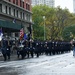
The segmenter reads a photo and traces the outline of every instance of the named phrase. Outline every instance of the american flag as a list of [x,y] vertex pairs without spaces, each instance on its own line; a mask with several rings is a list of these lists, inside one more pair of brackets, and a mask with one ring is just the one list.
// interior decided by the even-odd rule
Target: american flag
[[20,38],[23,38],[24,34],[24,32],[23,27],[20,31]]
[[25,41],[27,38],[27,36],[25,32],[24,34],[24,37],[23,37]]

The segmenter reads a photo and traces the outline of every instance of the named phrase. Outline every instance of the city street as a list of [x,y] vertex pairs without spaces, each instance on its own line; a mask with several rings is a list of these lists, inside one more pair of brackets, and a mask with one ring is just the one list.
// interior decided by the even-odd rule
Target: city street
[[10,61],[5,61],[7,62],[1,61],[0,62],[0,75],[75,75],[75,58],[73,57],[73,53],[71,52],[69,53],[67,53],[59,55],[49,56],[43,55],[38,58],[35,58],[37,57],[22,60]]

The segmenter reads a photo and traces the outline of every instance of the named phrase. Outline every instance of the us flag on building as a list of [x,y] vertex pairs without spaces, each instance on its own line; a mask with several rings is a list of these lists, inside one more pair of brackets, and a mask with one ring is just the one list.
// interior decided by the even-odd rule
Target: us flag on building
[[23,27],[20,31],[20,39],[22,39],[24,35],[24,32]]

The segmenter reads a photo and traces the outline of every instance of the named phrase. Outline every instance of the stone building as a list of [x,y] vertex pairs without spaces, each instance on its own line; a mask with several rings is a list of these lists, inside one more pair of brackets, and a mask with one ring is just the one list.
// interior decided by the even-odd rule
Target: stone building
[[32,17],[31,4],[31,0],[0,0],[0,28],[1,28],[4,35],[5,36],[9,36],[13,38],[14,37],[19,37],[19,32],[22,27],[24,28],[24,32],[28,34],[30,33],[28,29],[28,27],[31,27],[32,25]]

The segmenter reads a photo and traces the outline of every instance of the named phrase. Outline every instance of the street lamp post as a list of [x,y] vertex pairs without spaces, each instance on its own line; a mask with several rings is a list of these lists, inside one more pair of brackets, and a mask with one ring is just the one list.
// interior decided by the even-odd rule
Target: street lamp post
[[45,16],[43,16],[44,22],[44,41],[46,39],[45,36]]

